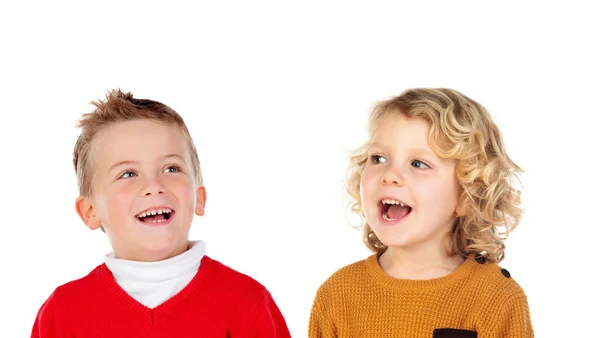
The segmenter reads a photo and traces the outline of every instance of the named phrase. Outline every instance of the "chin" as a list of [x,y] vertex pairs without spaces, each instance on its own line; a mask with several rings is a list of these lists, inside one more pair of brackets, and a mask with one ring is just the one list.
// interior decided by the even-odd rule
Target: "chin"
[[145,251],[149,252],[162,253],[168,253],[179,249],[180,246],[187,245],[188,239],[183,237],[179,238],[169,238],[169,235],[164,237],[160,237],[156,238],[148,239],[142,243],[143,247],[144,247]]
[[393,229],[385,226],[371,227],[374,232],[381,243],[388,247],[406,247],[414,244],[414,242],[409,235],[402,231],[397,231],[401,229]]

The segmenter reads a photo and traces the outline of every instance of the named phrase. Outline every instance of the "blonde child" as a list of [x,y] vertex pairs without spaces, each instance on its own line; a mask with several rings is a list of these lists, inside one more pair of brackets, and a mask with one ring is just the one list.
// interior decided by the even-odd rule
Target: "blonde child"
[[504,257],[506,235],[517,226],[521,218],[520,193],[512,184],[514,176],[522,170],[507,156],[499,130],[484,107],[459,92],[449,89],[410,89],[398,96],[376,105],[369,118],[369,141],[351,157],[347,190],[353,201],[351,206],[364,220],[364,242],[375,253],[365,259],[342,268],[329,277],[317,291],[310,317],[308,337],[534,337],[526,295],[507,270],[498,265]]
[[240,273],[205,255],[205,242],[197,240],[189,241],[188,236],[194,214],[201,216],[205,213],[206,190],[203,184],[197,151],[183,119],[172,109],[157,101],[133,98],[132,94],[113,90],[103,102],[94,102],[95,110],[83,116],[79,123],[82,132],[75,145],[73,161],[78,180],[80,195],[76,201],[76,209],[82,221],[92,230],[103,229],[114,251],[104,256],[104,261],[86,276],[57,287],[40,309],[32,329],[31,337],[41,338],[60,337],[282,337],[290,337],[285,320],[267,289],[249,276]]

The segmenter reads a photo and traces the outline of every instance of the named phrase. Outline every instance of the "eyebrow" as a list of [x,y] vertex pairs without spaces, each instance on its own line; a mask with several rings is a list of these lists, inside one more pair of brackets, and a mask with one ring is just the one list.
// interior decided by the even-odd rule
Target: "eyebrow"
[[[413,148],[415,147],[407,149],[408,152],[415,153],[419,155],[423,154],[434,155],[436,154],[431,150],[426,148]],[[373,142],[369,144],[369,147],[373,147],[371,146],[377,147],[382,149],[386,149],[387,147],[378,142]]]
[[[109,172],[120,166],[137,164],[140,162],[138,161],[126,160],[115,163],[109,168]],[[161,157],[161,159],[177,158],[183,161],[185,161],[185,160],[182,156],[172,153],[174,154],[168,154]]]

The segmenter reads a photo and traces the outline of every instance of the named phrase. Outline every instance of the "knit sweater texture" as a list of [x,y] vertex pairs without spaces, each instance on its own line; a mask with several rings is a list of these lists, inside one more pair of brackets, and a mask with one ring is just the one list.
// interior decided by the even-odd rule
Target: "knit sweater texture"
[[83,278],[68,283],[57,288],[44,303],[39,311],[32,330],[31,338],[88,337],[118,338],[127,337],[163,338],[168,337],[184,338],[189,337],[244,337],[289,338],[290,334],[283,316],[266,288],[250,277],[234,270],[204,255],[199,270],[190,282],[178,293],[163,303],[152,309],[143,305],[127,294],[118,284],[105,264],[100,265]]
[[337,271],[322,284],[317,292],[310,315],[309,338],[342,337],[384,338],[389,337],[452,337],[507,338],[534,337],[527,298],[523,290],[506,269],[502,269],[498,264],[487,262],[481,257],[470,256],[455,271],[444,277],[426,280],[414,280],[396,279],[386,274],[379,265],[377,254],[366,259],[349,265]]

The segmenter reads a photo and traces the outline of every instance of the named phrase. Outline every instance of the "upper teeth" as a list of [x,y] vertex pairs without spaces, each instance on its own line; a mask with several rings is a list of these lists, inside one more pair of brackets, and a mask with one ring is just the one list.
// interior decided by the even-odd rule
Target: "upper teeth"
[[160,209],[155,209],[147,210],[137,215],[138,218],[140,218],[153,215],[167,213],[171,213],[172,211],[172,209],[167,208],[164,208]]
[[405,206],[405,204],[399,201],[390,199],[384,199],[383,198],[382,203],[387,204],[392,204],[399,205],[403,207]]

